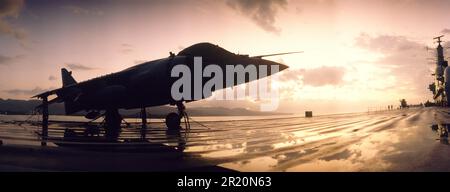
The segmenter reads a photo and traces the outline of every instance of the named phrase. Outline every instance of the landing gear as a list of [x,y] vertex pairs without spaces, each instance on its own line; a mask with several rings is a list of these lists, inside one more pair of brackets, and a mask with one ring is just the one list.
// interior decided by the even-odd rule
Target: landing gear
[[106,131],[105,135],[108,140],[117,140],[119,136],[121,130],[121,126],[122,118],[118,111],[118,109],[107,109],[105,115],[105,121]]
[[185,110],[186,109],[183,103],[181,102],[176,103],[176,104],[178,111],[178,113],[169,113],[166,117],[166,125],[169,130],[177,130],[181,129],[181,120],[184,116],[184,121],[186,129],[190,129],[189,119],[187,114]]
[[[180,152],[184,151],[187,140],[187,135],[190,129],[189,118],[185,110],[186,109],[182,102],[181,102],[176,103],[176,104],[178,111],[178,113],[169,113],[166,117],[166,123],[167,129],[166,134],[169,140],[171,141],[175,140],[178,144],[178,146],[174,148]],[[185,133],[184,137],[182,137],[181,132],[182,126],[181,128],[181,123],[183,118],[184,118],[185,128],[184,135]]]
[[181,129],[181,125],[180,127],[181,122],[181,118],[179,114],[177,113],[170,113],[166,116],[165,121],[166,125],[169,130],[177,130]]

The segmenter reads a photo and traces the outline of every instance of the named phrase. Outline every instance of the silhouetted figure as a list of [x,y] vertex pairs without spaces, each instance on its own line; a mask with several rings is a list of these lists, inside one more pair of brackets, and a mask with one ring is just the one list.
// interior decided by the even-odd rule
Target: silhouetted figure
[[405,99],[401,99],[400,102],[400,107],[401,109],[408,108],[408,105]]

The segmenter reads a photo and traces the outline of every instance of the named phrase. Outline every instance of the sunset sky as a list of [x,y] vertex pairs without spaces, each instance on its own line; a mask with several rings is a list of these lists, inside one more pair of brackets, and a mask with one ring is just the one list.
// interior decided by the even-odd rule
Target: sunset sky
[[[433,98],[427,88],[432,81],[431,70],[433,66],[427,58],[433,58],[433,51],[426,51],[426,46],[435,47],[432,37],[446,33],[444,40],[450,39],[450,1],[440,0],[243,0],[225,0],[221,1],[199,0],[146,1],[92,0],[88,1],[50,0],[29,1],[11,0],[0,0],[0,98],[27,99],[34,94],[50,89],[61,87],[60,68],[65,67],[73,71],[74,78],[79,81],[118,71],[142,62],[169,56],[170,51],[177,53],[183,48],[199,42],[210,42],[236,53],[253,55],[302,50],[302,54],[271,57],[269,59],[287,64],[291,68],[279,74],[278,86],[281,92],[280,112],[302,112],[309,109],[319,114],[362,111],[372,108],[399,105],[399,99],[404,98],[410,103],[419,103]],[[257,102],[249,101],[202,101],[189,104],[193,106],[217,106],[257,108]]]

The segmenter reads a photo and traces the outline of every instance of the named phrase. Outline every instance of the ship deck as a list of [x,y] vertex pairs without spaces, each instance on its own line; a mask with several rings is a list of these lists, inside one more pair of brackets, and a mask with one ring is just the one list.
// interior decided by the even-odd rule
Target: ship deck
[[64,142],[81,146],[92,143],[88,141],[78,142],[61,140],[66,127],[81,132],[83,126],[76,122],[51,122],[49,129],[49,146],[41,147],[37,134],[39,127],[34,123],[2,120],[0,124],[0,139],[4,143],[0,148],[0,170],[7,171],[227,171],[231,170],[240,171],[450,171],[450,149],[448,143],[448,124],[450,124],[450,109],[442,108],[410,108],[410,109],[350,114],[316,116],[312,118],[296,117],[226,121],[208,121],[197,123],[191,121],[191,130],[169,135],[161,122],[152,122],[147,130],[145,141],[140,140],[139,124],[132,124],[123,130],[120,143],[109,143],[82,148],[78,147],[63,147],[52,144],[56,142]]

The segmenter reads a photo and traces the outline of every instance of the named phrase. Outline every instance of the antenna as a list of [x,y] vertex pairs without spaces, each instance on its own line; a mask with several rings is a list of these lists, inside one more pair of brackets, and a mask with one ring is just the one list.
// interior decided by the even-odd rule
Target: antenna
[[437,42],[440,46],[441,41],[442,43],[441,38],[445,36],[444,35],[440,35],[442,36],[435,37],[432,39],[437,39],[436,43]]
[[260,59],[264,57],[268,57],[280,55],[294,54],[297,53],[303,53],[303,51],[298,51],[294,52],[290,52],[280,53],[270,54],[264,55],[252,56],[252,58],[258,58]]

